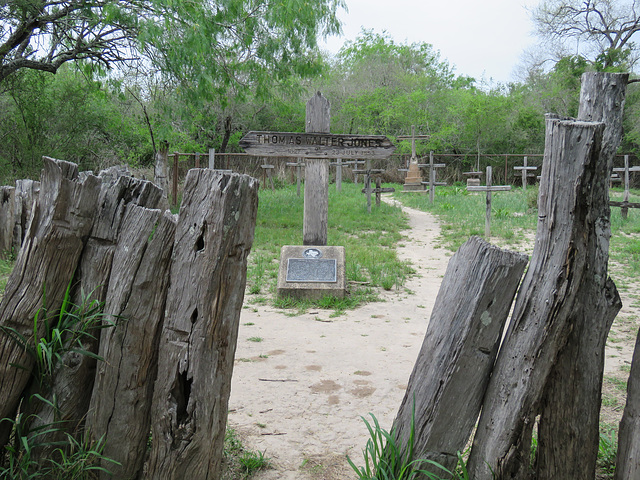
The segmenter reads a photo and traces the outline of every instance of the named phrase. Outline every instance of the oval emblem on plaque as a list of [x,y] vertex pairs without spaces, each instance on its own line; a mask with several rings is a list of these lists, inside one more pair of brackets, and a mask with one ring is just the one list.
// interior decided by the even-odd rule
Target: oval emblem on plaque
[[304,258],[320,258],[322,257],[322,253],[319,249],[313,248],[309,248],[305,250],[304,250],[303,254]]

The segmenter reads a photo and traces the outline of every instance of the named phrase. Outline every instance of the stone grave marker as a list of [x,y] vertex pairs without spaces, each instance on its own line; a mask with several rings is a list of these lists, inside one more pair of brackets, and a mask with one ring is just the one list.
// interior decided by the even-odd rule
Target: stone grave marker
[[397,140],[411,140],[412,146],[412,153],[409,167],[405,181],[403,191],[423,191],[424,189],[420,169],[417,159],[415,141],[429,139],[430,135],[416,135],[415,130],[415,125],[411,126],[412,134],[409,136],[398,136]]
[[473,192],[486,192],[486,208],[485,231],[485,237],[490,239],[491,208],[492,198],[492,192],[503,191],[511,191],[511,185],[492,185],[492,167],[487,165],[486,172],[486,186],[467,186],[467,190]]

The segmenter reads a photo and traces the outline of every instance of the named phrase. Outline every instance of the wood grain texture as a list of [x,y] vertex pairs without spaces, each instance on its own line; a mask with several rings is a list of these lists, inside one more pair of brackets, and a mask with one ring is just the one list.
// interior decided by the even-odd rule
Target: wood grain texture
[[602,235],[600,219],[592,215],[593,208],[606,200],[602,196],[608,172],[599,163],[604,124],[560,120],[548,117],[544,160],[538,202],[539,218],[535,245],[530,265],[520,288],[507,334],[491,377],[468,464],[470,476],[475,479],[492,478],[492,470],[498,479],[523,478],[523,468],[529,463],[531,432],[550,373],[557,358],[579,316],[583,314],[582,306],[587,300],[580,285],[593,279],[593,265],[598,264],[600,251],[593,246],[600,244],[596,237]]
[[[471,237],[451,258],[437,296],[424,341],[409,381],[406,393],[393,425],[395,435],[405,447],[410,431],[413,411],[415,407],[415,458],[431,459],[452,470],[456,467],[458,451],[463,451],[476,423],[510,308],[528,259],[525,255],[500,249],[477,237]],[[436,475],[442,471],[432,471]]]
[[177,228],[171,268],[165,320],[160,341],[158,375],[155,387],[152,410],[153,442],[148,463],[148,479],[181,479],[186,478],[219,479],[238,323],[246,281],[246,259],[252,244],[256,218],[258,181],[247,176],[192,169],[187,175]]
[[33,210],[40,191],[40,182],[27,179],[16,181],[15,204],[15,218],[13,246],[16,253],[21,246],[30,221]]
[[627,388],[627,399],[622,419],[619,430],[617,459],[616,463],[615,480],[627,480],[640,478],[640,330],[639,332],[636,341]]
[[[12,328],[29,338],[33,336],[33,318],[45,304],[45,290],[47,310],[52,313],[59,309],[66,290],[74,274],[84,243],[91,229],[95,215],[100,183],[98,177],[88,176],[83,183],[77,182],[78,172],[74,164],[45,158],[39,199],[34,210],[34,215],[14,268],[8,280],[4,296],[0,305],[0,318],[3,326]],[[29,380],[34,361],[15,341],[4,333],[0,332],[0,418],[13,418],[20,398]],[[0,424],[0,447],[5,444],[11,425],[5,422]],[[37,334],[42,335],[42,327],[39,326]],[[20,365],[25,368],[19,368],[13,365]]]
[[7,186],[0,186],[0,255],[9,253],[13,250],[14,242],[15,208],[15,187]]
[[[113,261],[113,272],[109,284],[105,312],[117,325],[102,332],[99,354],[104,360],[99,363],[86,425],[86,429],[97,439],[104,435],[106,440],[104,455],[121,465],[105,464],[115,478],[136,478],[142,469],[150,427],[151,403],[157,368],[158,344],[164,313],[168,281],[168,271],[174,240],[176,219],[168,211],[163,215],[158,211],[130,204],[125,215]],[[102,478],[113,478],[103,473]]]
[[327,160],[317,159],[306,159],[305,166],[304,205],[303,240],[303,245],[312,245],[327,246],[328,224],[328,196],[329,166]]
[[622,305],[618,292],[608,273],[609,243],[610,235],[609,179],[613,166],[613,161],[622,137],[623,110],[628,74],[592,73],[582,75],[581,99],[578,120],[605,122],[602,145],[593,176],[583,188],[590,188],[588,218],[581,233],[586,239],[576,246],[585,249],[586,272],[575,293],[580,302],[571,314],[571,329],[566,344],[559,354],[546,386],[539,419],[536,470],[538,480],[552,480],[562,478],[595,478],[600,438],[599,424],[606,341],[611,326]]

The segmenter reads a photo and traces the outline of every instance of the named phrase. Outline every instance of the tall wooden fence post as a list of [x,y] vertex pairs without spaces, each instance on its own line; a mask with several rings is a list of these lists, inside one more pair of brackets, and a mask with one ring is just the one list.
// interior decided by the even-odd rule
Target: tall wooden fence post
[[[548,118],[545,157],[539,193],[539,218],[535,244],[530,266],[521,285],[509,328],[491,376],[468,464],[471,478],[481,479],[494,477],[499,480],[522,477],[529,461],[532,429],[559,352],[564,348],[571,330],[579,327],[583,320],[598,312],[598,321],[614,316],[619,307],[619,298],[611,286],[606,274],[608,240],[606,219],[599,214],[608,204],[606,185],[609,175],[606,166],[599,163],[605,124],[557,120]],[[563,459],[579,449],[574,443],[554,443],[548,447],[563,453]],[[572,397],[582,397],[583,391],[572,391]],[[589,478],[580,476],[560,476],[555,478]],[[594,280],[602,290],[593,290]]]
[[[225,174],[208,170],[190,170],[186,179],[180,215],[177,225],[164,324],[160,343],[158,373],[153,397],[152,416],[152,444],[148,465],[148,477],[156,479],[219,479],[234,356],[235,352],[239,319],[246,281],[246,260],[252,244],[257,210],[258,181],[245,175]],[[204,210],[203,204],[211,206]]]
[[[405,451],[415,410],[415,431],[414,458],[432,459],[452,471],[457,462],[457,452],[463,450],[475,425],[498,349],[505,322],[527,261],[526,255],[500,249],[477,237],[471,237],[450,260],[435,302],[424,341],[409,381],[405,396],[393,426],[393,431]],[[429,465],[421,464],[420,468],[429,469]],[[436,475],[442,471],[432,471]]]
[[178,205],[178,180],[179,170],[178,166],[179,162],[179,152],[174,152],[173,172],[172,179],[172,203],[174,206]]
[[[83,183],[79,182],[77,166],[68,162],[44,158],[44,167],[41,179],[41,190],[34,217],[7,284],[0,306],[0,326],[13,329],[29,340],[34,334],[34,316],[44,306],[50,314],[60,309],[67,288],[73,276],[86,238],[91,230],[96,211],[100,182],[97,177],[90,175],[85,177]],[[0,418],[14,418],[22,394],[30,378],[35,359],[3,328],[0,332]],[[1,422],[0,427],[0,450],[6,443],[12,427],[11,422]],[[44,333],[44,321],[37,325],[35,334],[41,337]],[[46,313],[41,311],[40,318]]]

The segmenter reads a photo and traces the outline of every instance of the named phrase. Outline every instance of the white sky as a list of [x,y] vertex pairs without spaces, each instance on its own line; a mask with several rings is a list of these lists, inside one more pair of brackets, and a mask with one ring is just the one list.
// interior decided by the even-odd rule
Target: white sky
[[504,82],[514,80],[514,68],[521,63],[521,56],[526,48],[536,43],[532,35],[533,25],[526,7],[536,6],[540,0],[346,0],[349,12],[343,12],[339,15],[343,23],[343,37],[330,37],[322,48],[335,54],[347,39],[354,40],[363,27],[371,28],[377,33],[388,32],[397,43],[425,42],[431,44],[435,50],[440,52],[441,58],[454,67],[456,75],[469,75],[479,80],[483,79]]

